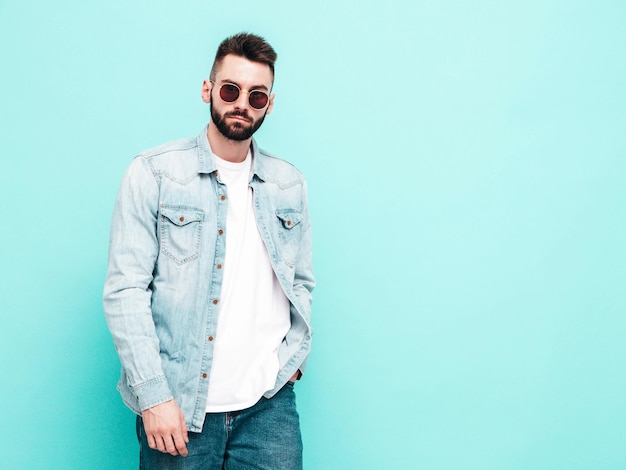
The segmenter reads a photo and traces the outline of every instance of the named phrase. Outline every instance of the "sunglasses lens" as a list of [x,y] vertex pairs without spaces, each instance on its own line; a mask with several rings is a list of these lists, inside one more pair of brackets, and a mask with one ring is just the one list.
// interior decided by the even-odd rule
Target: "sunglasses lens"
[[264,108],[267,104],[269,99],[268,95],[262,92],[258,91],[252,91],[249,95],[249,102],[250,106],[256,109],[260,109]]
[[223,84],[220,89],[220,96],[223,101],[228,102],[232,102],[236,101],[239,96],[239,88],[232,84]]

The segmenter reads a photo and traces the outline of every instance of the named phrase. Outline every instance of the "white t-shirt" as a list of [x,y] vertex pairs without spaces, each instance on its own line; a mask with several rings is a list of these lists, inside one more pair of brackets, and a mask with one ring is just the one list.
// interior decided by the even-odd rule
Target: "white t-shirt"
[[216,158],[220,180],[227,185],[227,197],[228,205],[226,229],[226,246],[220,310],[208,391],[207,412],[220,412],[241,410],[254,405],[266,391],[273,388],[279,370],[278,349],[290,327],[290,310],[289,303],[272,269],[267,250],[258,230],[253,205],[253,192],[249,184],[252,157],[249,151],[246,159],[239,164]]

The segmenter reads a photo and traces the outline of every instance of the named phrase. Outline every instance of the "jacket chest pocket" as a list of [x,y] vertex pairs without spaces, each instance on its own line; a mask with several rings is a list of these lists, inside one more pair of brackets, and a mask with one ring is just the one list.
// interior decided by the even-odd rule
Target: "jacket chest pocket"
[[301,210],[291,209],[281,209],[275,211],[278,222],[278,238],[280,242],[279,251],[284,260],[290,265],[294,266],[299,249],[301,237],[302,224],[301,224],[303,216]]
[[174,261],[179,265],[198,258],[199,254],[202,229],[202,225],[204,218],[204,211],[201,209],[183,206],[173,206],[161,205],[160,212],[160,251]]

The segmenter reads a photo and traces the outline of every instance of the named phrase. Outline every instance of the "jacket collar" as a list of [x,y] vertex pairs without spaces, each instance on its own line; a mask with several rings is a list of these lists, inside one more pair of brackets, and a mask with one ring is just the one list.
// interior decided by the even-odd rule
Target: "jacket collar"
[[[198,173],[212,173],[217,170],[217,167],[214,155],[211,149],[207,134],[208,126],[205,126],[197,138],[198,158]],[[252,151],[252,176],[256,175],[262,180],[266,180],[268,176],[266,165],[264,165],[264,156],[262,152],[258,147],[256,141],[252,139],[251,149]]]

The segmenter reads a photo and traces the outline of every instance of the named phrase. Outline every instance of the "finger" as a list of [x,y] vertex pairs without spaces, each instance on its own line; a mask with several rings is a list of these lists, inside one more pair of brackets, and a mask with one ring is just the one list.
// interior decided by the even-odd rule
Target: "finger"
[[160,436],[155,435],[154,437],[153,435],[154,444],[155,442],[153,449],[155,449],[161,452],[166,452],[166,447],[162,437]]
[[170,435],[171,436],[164,437],[165,451],[166,452],[176,457],[179,453],[177,449],[177,447],[174,441],[174,437]]
[[181,456],[186,457],[188,454],[188,452],[185,441],[182,435],[176,434],[178,435],[171,436],[173,437],[173,441],[177,451]]
[[184,442],[187,443],[189,442],[188,432],[184,417],[181,413],[181,430],[182,428]]
[[158,450],[158,442],[156,436],[152,435],[149,435],[147,438],[148,445],[151,449]]

